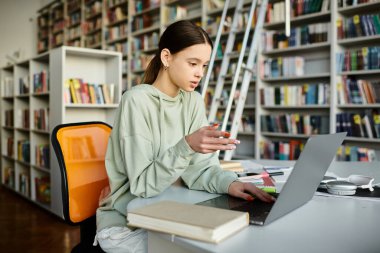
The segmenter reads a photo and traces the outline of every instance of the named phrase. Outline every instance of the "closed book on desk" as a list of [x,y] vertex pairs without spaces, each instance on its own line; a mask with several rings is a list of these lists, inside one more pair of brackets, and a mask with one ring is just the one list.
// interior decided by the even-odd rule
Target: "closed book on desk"
[[132,211],[128,213],[128,225],[171,234],[208,242],[217,243],[234,234],[249,224],[249,217],[248,213],[197,205],[182,203],[171,201],[161,201]]

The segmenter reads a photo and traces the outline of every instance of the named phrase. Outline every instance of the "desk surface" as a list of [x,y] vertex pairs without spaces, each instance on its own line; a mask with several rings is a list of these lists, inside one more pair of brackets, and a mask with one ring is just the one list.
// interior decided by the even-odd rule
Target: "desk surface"
[[[250,226],[235,235],[216,245],[155,232],[149,232],[149,249],[153,252],[168,252],[168,247],[174,250],[171,252],[234,252],[238,253],[251,252],[354,252],[373,253],[380,252],[380,207],[380,202],[374,201],[314,196],[312,200],[301,207],[268,225],[262,227],[258,226]],[[157,197],[148,199],[135,199],[127,206],[129,210],[154,202],[162,200],[174,200],[189,203],[196,203],[217,196],[206,192],[189,190],[180,186],[172,186]],[[380,179],[380,163],[354,163],[336,162],[330,166],[329,171],[343,177],[353,174],[365,174]],[[259,161],[264,164],[273,164],[275,162]]]

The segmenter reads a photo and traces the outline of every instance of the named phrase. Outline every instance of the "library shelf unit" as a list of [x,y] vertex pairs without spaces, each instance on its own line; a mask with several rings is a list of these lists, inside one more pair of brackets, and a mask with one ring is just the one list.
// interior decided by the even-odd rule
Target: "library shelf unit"
[[[299,122],[301,115],[321,115],[325,126],[312,134],[348,131],[349,135],[338,152],[337,160],[350,160],[353,156],[363,161],[372,160],[380,160],[379,130],[380,132],[379,105],[380,94],[378,86],[380,66],[377,61],[377,66],[359,68],[359,56],[354,57],[356,64],[353,68],[344,69],[345,59],[342,55],[347,50],[375,47],[380,44],[379,34],[364,34],[365,24],[368,25],[368,16],[374,19],[379,16],[380,1],[370,1],[352,6],[346,6],[348,1],[328,1],[331,6],[327,6],[327,1],[321,1],[321,9],[316,12],[299,13],[293,8],[291,20],[292,33],[289,39],[283,36],[285,26],[283,20],[274,20],[265,24],[260,50],[256,96],[257,105],[256,116],[256,141],[255,146],[259,148],[252,157],[258,159],[290,159],[287,155],[277,153],[282,152],[289,154],[289,149],[294,149],[294,145],[302,145],[311,134],[305,134],[305,129],[303,124],[294,132],[294,121]],[[302,63],[303,69],[299,75],[282,76],[281,71],[285,72],[290,70],[284,67],[283,59],[289,55],[303,57]],[[314,102],[299,103],[291,92],[296,92],[297,96],[301,96],[305,91],[304,83],[317,84],[325,83],[328,96],[321,100],[320,87],[313,91],[311,97],[303,95],[307,101],[309,97]],[[353,84],[348,85],[346,80],[351,78],[355,80],[364,79],[372,84],[363,84],[371,87],[368,92],[353,88]],[[339,29],[347,27],[349,18],[357,26],[362,24],[362,37]],[[321,41],[303,43],[304,35],[304,26],[308,26],[307,32],[315,34],[307,36],[308,40],[318,38],[318,32],[327,32],[327,36]],[[366,98],[358,99],[358,96],[371,96],[373,101],[361,102]],[[353,119],[342,122],[341,113]],[[283,5],[283,1],[271,1],[272,5]],[[312,127],[310,120],[303,118],[302,122]],[[350,129],[351,121],[358,124]],[[310,87],[306,87],[306,91],[310,91]],[[302,43],[296,43],[300,38]],[[297,86],[304,88],[297,90]],[[357,134],[360,129],[362,135]],[[320,23],[328,25],[323,27]]]
[[[2,68],[0,73],[1,91],[1,184],[40,206],[61,217],[62,217],[61,179],[59,166],[50,142],[50,132],[57,124],[85,121],[104,121],[112,126],[115,111],[121,98],[121,88],[122,82],[121,65],[122,57],[121,53],[99,50],[62,46],[39,55],[26,61]],[[70,79],[81,79],[89,85],[99,85],[112,84],[113,94],[113,100],[106,104],[74,103],[65,99],[66,83]]]
[[[283,34],[285,29],[284,16],[279,11],[284,10],[284,0],[270,0],[268,14],[278,12],[263,25],[264,32],[271,35],[276,34],[278,46],[268,48],[260,45],[256,69],[256,77],[251,82],[246,103],[242,128],[237,135],[243,144],[239,145],[233,158],[246,157],[261,159],[263,142],[281,141],[286,143],[294,139],[305,142],[307,138],[296,138],[294,134],[268,135],[261,128],[263,115],[285,115],[285,117],[309,115],[328,117],[327,132],[332,133],[337,131],[337,115],[342,113],[363,114],[370,111],[375,113],[379,111],[379,102],[363,104],[340,103],[339,93],[342,85],[341,79],[349,77],[376,83],[380,69],[350,70],[338,70],[337,54],[346,50],[377,46],[380,42],[380,34],[376,33],[369,36],[362,36],[338,38],[337,23],[339,19],[350,19],[357,15],[365,15],[365,20],[379,14],[380,1],[370,1],[352,6],[347,6],[348,1],[335,0],[331,1],[323,0],[317,1],[320,5],[320,9],[300,11],[292,8],[291,28],[295,28],[295,38],[309,41],[295,43],[286,45]],[[129,89],[139,82],[149,61],[157,51],[158,38],[169,24],[178,19],[190,19],[201,25],[209,33],[211,38],[215,41],[218,24],[223,8],[224,2],[220,0],[184,0],[96,0],[104,7],[101,32],[101,48],[124,53],[122,66],[123,80],[122,90]],[[280,94],[293,89],[307,89],[303,84],[323,84],[324,98],[317,102],[305,104],[297,102],[287,105],[279,103],[263,103],[263,90],[274,100],[275,89],[280,89]],[[262,75],[261,63],[281,59],[297,56],[303,66],[302,72],[297,75]],[[380,160],[378,138],[351,136],[343,143],[348,147],[353,146],[376,149],[377,160]],[[49,21],[52,5],[40,11],[39,37],[44,38],[45,18]],[[209,88],[215,88],[217,75],[223,52],[221,51],[214,64],[214,77],[210,82]],[[80,23],[85,23],[85,6],[96,1],[72,1],[80,3],[76,9],[81,11]],[[229,31],[227,27],[221,38],[221,43],[226,42]],[[80,46],[85,46],[85,33],[80,34]],[[233,81],[226,80],[224,87],[227,93]],[[308,39],[304,38],[304,32],[313,34]],[[232,15],[235,8],[231,7],[227,15]],[[295,8],[304,2],[294,1]],[[68,16],[67,7],[64,10],[64,16]],[[231,62],[237,61],[237,57],[231,57]],[[237,37],[238,41],[244,35],[240,33]],[[246,0],[244,4],[248,4],[252,1]],[[45,49],[52,48],[49,43]],[[62,1],[66,7],[68,1]],[[109,35],[116,32],[117,36]],[[295,135],[302,135],[301,131]]]

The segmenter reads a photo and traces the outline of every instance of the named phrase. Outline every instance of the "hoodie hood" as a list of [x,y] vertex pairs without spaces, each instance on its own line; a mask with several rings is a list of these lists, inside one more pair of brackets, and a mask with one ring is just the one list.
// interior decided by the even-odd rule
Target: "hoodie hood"
[[[164,126],[165,116],[165,108],[167,107],[176,106],[183,101],[184,97],[184,91],[180,90],[176,97],[172,97],[170,96],[161,91],[152,85],[148,84],[141,84],[133,87],[133,89],[140,89],[144,90],[147,94],[153,97],[158,100],[159,112],[159,129],[161,134],[160,137],[160,143],[159,148],[156,153],[158,157],[164,150],[163,151],[164,144],[164,139],[166,136],[166,130]],[[188,122],[187,122],[184,114],[181,115],[183,121],[185,122],[185,129],[189,128],[188,127]]]
[[178,96],[172,97],[164,93],[152,85],[148,84],[141,84],[133,87],[133,89],[139,89],[144,90],[150,95],[154,97],[162,100],[169,103],[177,102],[177,101],[182,99],[184,95],[184,91],[182,90],[181,89],[177,95]]

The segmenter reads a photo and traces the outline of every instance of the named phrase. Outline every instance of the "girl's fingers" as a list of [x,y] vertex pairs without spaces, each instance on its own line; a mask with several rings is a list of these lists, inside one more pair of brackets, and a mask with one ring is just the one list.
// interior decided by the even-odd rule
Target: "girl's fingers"
[[233,139],[217,138],[207,138],[205,141],[205,143],[210,144],[218,144],[223,145],[234,144],[238,144],[241,142],[238,140]]
[[230,137],[230,133],[225,131],[224,131],[208,130],[206,133],[207,136],[212,137],[218,138],[221,137],[228,138]]
[[234,145],[225,145],[209,144],[205,144],[201,146],[201,148],[203,151],[208,150],[212,150],[212,152],[214,152],[220,150],[232,150],[236,149],[236,146]]

